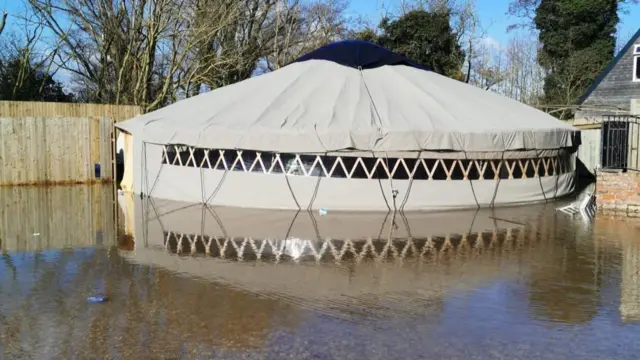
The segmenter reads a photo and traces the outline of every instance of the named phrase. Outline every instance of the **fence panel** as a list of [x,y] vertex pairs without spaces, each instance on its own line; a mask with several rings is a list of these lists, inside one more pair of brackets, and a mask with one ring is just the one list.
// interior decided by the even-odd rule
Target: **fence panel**
[[[20,117],[12,118],[0,117],[0,185],[64,184],[109,181],[113,180],[111,138],[113,120],[103,117],[78,118],[58,117],[54,118],[34,117]],[[95,177],[94,164],[99,164],[101,173]]]
[[[113,180],[113,170],[112,166],[113,154],[112,134],[114,130],[114,122],[125,120],[141,113],[140,107],[89,104],[42,103],[32,102],[12,102],[0,101],[0,186],[19,185],[90,183],[95,182],[109,182]],[[96,174],[96,164],[99,165],[99,174]]]
[[141,114],[141,108],[137,106],[122,105],[94,104],[66,103],[34,102],[8,101],[0,101],[0,116],[7,117],[58,117],[85,118],[99,116],[105,116],[112,119],[117,122],[123,121],[134,117]]
[[601,163],[601,137],[602,131],[600,125],[596,126],[591,126],[587,128],[578,126],[581,131],[581,135],[582,139],[581,144],[578,150],[578,157],[589,171],[595,175],[595,170]]

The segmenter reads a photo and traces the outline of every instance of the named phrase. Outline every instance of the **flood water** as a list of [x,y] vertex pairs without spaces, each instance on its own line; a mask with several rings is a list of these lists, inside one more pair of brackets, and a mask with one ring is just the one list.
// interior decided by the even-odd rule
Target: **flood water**
[[[123,196],[114,204],[111,186],[49,188],[0,188],[0,359],[486,359],[638,359],[640,323],[640,224],[599,217],[589,223],[553,212],[557,204],[439,214],[350,214],[264,211],[205,207]],[[103,294],[109,298],[105,303],[89,303],[87,297]]]

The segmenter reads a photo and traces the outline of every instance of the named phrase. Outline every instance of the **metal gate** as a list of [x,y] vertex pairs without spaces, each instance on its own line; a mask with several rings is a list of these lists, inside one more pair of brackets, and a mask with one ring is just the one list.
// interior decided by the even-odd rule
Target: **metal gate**
[[612,115],[603,117],[601,144],[601,162],[602,168],[608,169],[639,170],[640,155],[638,151],[638,146],[640,142],[640,118],[633,116],[625,116]]

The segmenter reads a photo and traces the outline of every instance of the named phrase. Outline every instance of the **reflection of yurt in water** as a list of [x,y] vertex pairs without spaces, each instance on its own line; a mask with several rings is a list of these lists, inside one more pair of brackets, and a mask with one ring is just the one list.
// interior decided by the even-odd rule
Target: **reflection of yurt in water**
[[[403,312],[419,312],[441,303],[448,292],[476,286],[519,274],[523,256],[531,256],[540,243],[548,239],[542,231],[531,233],[519,223],[534,221],[542,205],[522,208],[436,213],[412,213],[407,216],[377,213],[336,213],[321,217],[309,212],[279,211],[225,207],[215,208],[150,198],[144,199],[129,195],[129,202],[134,202],[135,206],[123,206],[128,230],[134,234],[136,244],[134,252],[123,252],[123,256],[133,262],[167,269],[173,272],[232,286],[258,294],[267,294],[308,307],[333,312],[340,308],[349,307],[348,313],[378,306]],[[358,310],[351,309],[354,304],[367,305]]]
[[386,210],[396,208],[408,210],[433,210],[509,204],[546,200],[570,193],[574,187],[575,152],[580,143],[579,131],[540,111],[518,102],[420,68],[400,56],[367,42],[345,41],[323,47],[276,71],[184,100],[116,125],[126,132],[124,189],[157,198],[231,206],[286,209],[327,208],[333,210]]

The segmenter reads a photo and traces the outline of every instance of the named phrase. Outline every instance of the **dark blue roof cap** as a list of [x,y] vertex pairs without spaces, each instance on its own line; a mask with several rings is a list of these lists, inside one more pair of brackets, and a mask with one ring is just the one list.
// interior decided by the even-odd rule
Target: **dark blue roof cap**
[[319,48],[296,59],[292,62],[301,62],[309,60],[324,60],[331,61],[346,66],[354,68],[370,69],[388,65],[405,65],[424,70],[428,70],[423,67],[412,62],[402,55],[395,53],[380,46],[366,41],[356,40],[345,40],[343,41],[335,42]]

